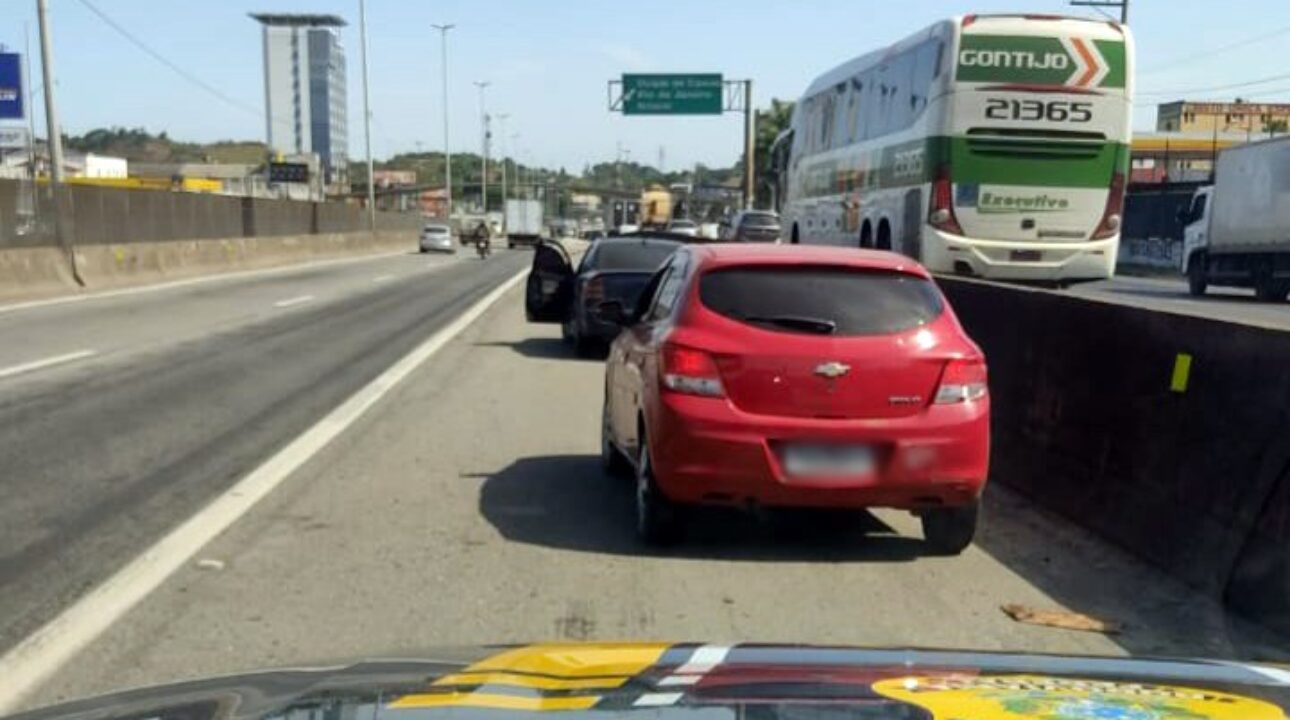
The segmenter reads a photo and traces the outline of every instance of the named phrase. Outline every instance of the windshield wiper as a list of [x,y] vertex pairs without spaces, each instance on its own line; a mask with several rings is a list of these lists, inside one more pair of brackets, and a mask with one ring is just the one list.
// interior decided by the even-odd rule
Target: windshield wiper
[[775,316],[742,316],[741,319],[747,322],[773,325],[816,334],[833,334],[837,328],[837,323],[831,320],[806,316],[777,315]]

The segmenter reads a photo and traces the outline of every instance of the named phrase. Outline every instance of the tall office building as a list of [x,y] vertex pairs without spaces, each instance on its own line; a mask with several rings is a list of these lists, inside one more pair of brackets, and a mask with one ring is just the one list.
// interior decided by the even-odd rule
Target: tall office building
[[346,64],[339,28],[345,26],[344,20],[334,15],[254,13],[250,16],[262,24],[266,107],[267,143],[271,150],[287,154],[315,153],[319,156],[327,184],[344,184],[347,180],[347,113]]

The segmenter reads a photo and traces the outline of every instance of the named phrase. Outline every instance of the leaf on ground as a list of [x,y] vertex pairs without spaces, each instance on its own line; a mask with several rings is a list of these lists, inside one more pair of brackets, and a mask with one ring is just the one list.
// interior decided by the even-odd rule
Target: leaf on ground
[[1041,609],[1018,604],[1006,604],[1001,606],[1001,610],[1016,622],[1081,631],[1096,632],[1113,635],[1119,633],[1123,626],[1117,622],[1099,619],[1078,612],[1056,609]]

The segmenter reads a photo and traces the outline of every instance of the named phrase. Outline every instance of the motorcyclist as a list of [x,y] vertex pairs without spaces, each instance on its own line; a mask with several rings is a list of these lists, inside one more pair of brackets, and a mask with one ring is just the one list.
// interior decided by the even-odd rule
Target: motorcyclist
[[476,228],[473,235],[477,251],[481,258],[487,256],[491,251],[491,239],[489,229],[486,223],[480,223]]

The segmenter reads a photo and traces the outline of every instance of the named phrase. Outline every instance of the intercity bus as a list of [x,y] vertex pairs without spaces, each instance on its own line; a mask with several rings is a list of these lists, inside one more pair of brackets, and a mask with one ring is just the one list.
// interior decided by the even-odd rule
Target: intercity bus
[[1133,42],[1127,27],[1114,22],[1043,15],[970,15],[939,22],[891,46],[849,61],[816,78],[795,106],[790,130],[779,137],[771,159],[781,170],[777,192],[785,241],[891,249],[916,258],[933,271],[1006,279],[1064,281],[1111,277],[1115,266],[1129,156],[1131,126]]

